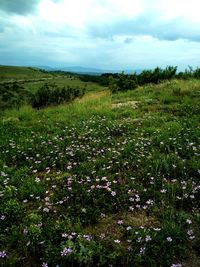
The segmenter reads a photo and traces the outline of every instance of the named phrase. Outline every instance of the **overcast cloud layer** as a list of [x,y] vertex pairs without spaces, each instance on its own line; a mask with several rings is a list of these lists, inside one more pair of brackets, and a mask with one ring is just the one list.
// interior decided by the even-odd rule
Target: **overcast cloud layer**
[[74,0],[0,0],[0,64],[13,65],[56,66],[78,66],[92,67],[106,69],[127,69],[150,68],[157,66],[176,65],[181,68],[185,68],[189,65],[196,67],[200,65],[200,15],[199,17],[200,4],[200,0],[190,0],[190,1],[178,0]]

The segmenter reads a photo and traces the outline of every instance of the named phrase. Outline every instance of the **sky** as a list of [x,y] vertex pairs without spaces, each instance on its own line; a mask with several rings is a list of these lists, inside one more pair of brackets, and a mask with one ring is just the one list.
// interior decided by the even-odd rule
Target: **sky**
[[195,67],[200,66],[200,0],[194,0],[81,0],[0,0],[0,65],[39,66],[61,67],[74,66],[90,67],[110,70],[125,69],[148,69],[158,66],[163,68],[169,65],[178,66],[181,70],[190,66]]

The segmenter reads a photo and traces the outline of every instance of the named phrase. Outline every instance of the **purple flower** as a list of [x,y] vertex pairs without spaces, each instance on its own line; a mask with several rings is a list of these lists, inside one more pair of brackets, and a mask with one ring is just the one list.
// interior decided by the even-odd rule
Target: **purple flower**
[[5,251],[0,251],[0,258],[4,258],[8,256],[7,255]]
[[146,247],[141,247],[140,250],[140,255],[144,255],[145,253]]
[[49,208],[45,207],[44,209],[43,207],[43,212],[49,213],[47,212],[49,212]]
[[65,256],[71,253],[72,253],[72,249],[70,248],[66,248],[66,246],[63,250],[62,252],[61,250],[61,256]]
[[92,237],[92,235],[83,235],[83,236],[87,241],[91,241]]
[[42,267],[48,267],[48,264],[44,262],[42,263]]

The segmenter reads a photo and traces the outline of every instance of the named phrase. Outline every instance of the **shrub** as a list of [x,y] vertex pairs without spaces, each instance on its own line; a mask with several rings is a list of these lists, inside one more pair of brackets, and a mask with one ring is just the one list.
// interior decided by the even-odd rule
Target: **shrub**
[[76,97],[80,97],[84,95],[86,89],[77,87],[75,88],[67,86],[68,87],[58,87],[58,86],[54,84],[52,85],[48,84],[44,84],[36,93],[33,97],[31,101],[32,107],[34,108],[38,108],[38,109],[46,106],[53,105],[61,104],[61,103],[73,101]]
[[15,82],[16,83],[10,84],[4,84],[0,85],[0,105],[2,110],[4,110],[11,107],[18,108],[27,102],[31,97],[31,93],[28,91],[21,85]]
[[132,77],[131,75],[127,75],[123,72],[116,77],[118,78],[113,78],[113,76],[110,76],[109,87],[113,94],[119,91],[125,91],[129,90],[134,89],[137,87],[137,83],[136,82]]

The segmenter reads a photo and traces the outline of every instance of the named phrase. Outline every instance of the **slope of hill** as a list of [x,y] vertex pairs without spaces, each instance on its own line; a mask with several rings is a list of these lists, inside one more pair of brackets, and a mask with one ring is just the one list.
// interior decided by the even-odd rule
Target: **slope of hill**
[[46,73],[40,70],[40,69],[29,67],[8,66],[7,66],[0,66],[0,82],[5,81],[10,81],[8,80],[15,81],[27,79],[33,79],[50,78],[51,76],[51,74]]
[[26,105],[18,110],[10,109],[1,114],[0,133],[0,146],[1,156],[0,160],[1,176],[0,184],[1,236],[1,266],[110,266],[137,267],[158,266],[169,267],[173,266],[195,267],[200,266],[199,244],[200,236],[200,211],[199,148],[200,80],[180,81],[174,80],[156,85],[148,85],[129,91],[112,95],[108,90],[87,93],[83,98],[71,103],[36,111]]

